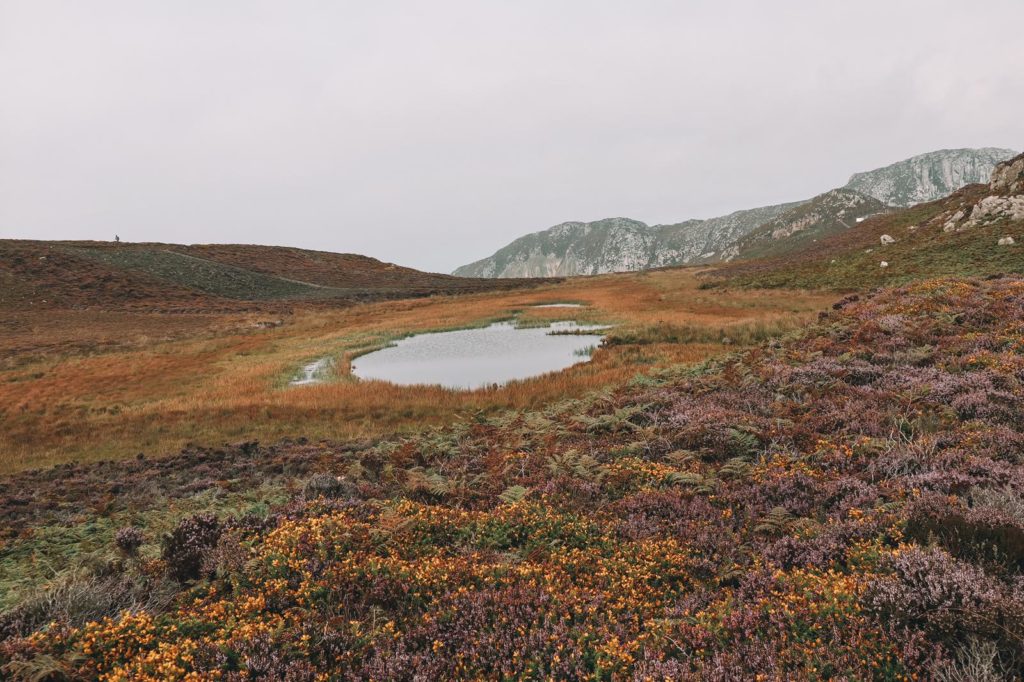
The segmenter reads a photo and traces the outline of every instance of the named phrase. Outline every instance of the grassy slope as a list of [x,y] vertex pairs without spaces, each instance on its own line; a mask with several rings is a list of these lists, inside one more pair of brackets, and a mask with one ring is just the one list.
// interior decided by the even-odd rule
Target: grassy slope
[[[788,211],[745,236],[736,243],[742,259],[759,259],[782,256],[804,250],[818,241],[856,227],[856,219],[885,211],[885,205],[871,197],[864,197],[864,202],[856,207],[846,209],[841,217],[830,204],[837,198],[849,194],[837,189],[834,193],[826,193]],[[783,238],[773,238],[772,233],[776,230],[789,228],[802,223],[806,223],[801,229]]]
[[399,291],[467,292],[500,288],[513,288],[517,282],[498,283],[437,273],[428,273],[380,261],[364,256],[307,250],[298,248],[251,245],[171,245],[169,249],[185,254],[286,279],[297,280],[320,286],[357,292],[366,290]]
[[[945,199],[869,219],[848,230],[780,257],[731,264],[718,270],[715,275],[739,286],[818,288],[853,290],[901,284],[927,277],[957,274],[975,276],[1024,271],[1024,252],[1019,244],[1024,236],[1024,225],[1003,223],[952,233],[944,233],[940,226],[929,221],[950,210],[978,199],[987,193],[985,186],[975,185],[966,188]],[[1006,235],[1014,236],[1018,243],[1016,247],[998,247],[997,240]],[[882,246],[879,239],[885,233],[898,240],[894,245]],[[890,263],[886,269],[879,266],[882,260]]]
[[294,299],[341,296],[343,292],[296,281],[287,280],[253,271],[159,248],[145,249],[140,248],[116,249],[70,248],[71,252],[86,258],[96,259],[119,268],[142,272],[172,284],[199,290],[217,296],[234,299],[255,300],[286,298]]
[[143,272],[127,270],[68,250],[63,243],[14,240],[0,240],[0,275],[5,285],[0,290],[0,310],[11,312],[108,306],[123,309],[134,309],[145,306],[167,309],[190,309],[206,304],[209,308],[228,301],[217,301],[197,290],[166,282]]
[[318,252],[284,247],[233,245],[114,244],[109,242],[47,242],[20,240],[0,240],[0,281],[6,285],[0,292],[0,309],[15,311],[43,308],[142,309],[168,311],[235,311],[260,309],[250,303],[331,301],[342,304],[360,301],[511,289],[538,285],[543,281],[517,280],[474,280],[418,271],[355,255]]
[[[375,679],[533,678],[580,679],[933,679],[942,668],[970,677],[957,658],[990,652],[982,663],[1011,675],[1023,673],[1018,652],[1024,620],[1022,503],[1024,426],[1024,279],[946,280],[885,291],[839,306],[801,337],[704,365],[655,371],[593,397],[454,425],[408,439],[374,445],[286,444],[274,449],[246,447],[196,452],[161,462],[76,466],[20,474],[5,481],[3,512],[11,530],[2,557],[6,571],[22,565],[31,542],[54,553],[56,541],[79,542],[87,534],[92,555],[78,574],[58,576],[51,591],[0,618],[0,661],[25,674],[47,669],[78,676],[146,680],[167,673],[239,672],[305,679],[319,673]],[[176,533],[188,542],[160,549],[159,532],[219,498],[222,519],[185,523]],[[130,523],[145,533],[139,558],[119,558],[111,539],[115,526]],[[83,621],[135,603],[142,611],[87,625]],[[26,640],[19,637],[54,618],[67,623]],[[179,587],[165,571],[201,576],[194,585]]]

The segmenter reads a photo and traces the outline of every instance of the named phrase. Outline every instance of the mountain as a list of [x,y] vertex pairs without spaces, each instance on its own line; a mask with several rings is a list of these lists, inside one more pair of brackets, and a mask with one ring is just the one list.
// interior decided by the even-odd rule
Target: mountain
[[736,239],[768,220],[798,205],[790,203],[734,212],[729,215],[705,220],[694,219],[674,224],[649,226],[645,223],[627,218],[612,218],[589,222],[568,222],[519,238],[489,257],[456,269],[453,274],[462,277],[479,277],[490,278],[589,275],[621,271],[629,271],[711,260]]
[[738,257],[747,258],[763,257],[801,248],[805,245],[844,230],[849,229],[869,216],[885,212],[888,207],[877,199],[854,190],[841,188],[824,193],[777,216],[745,235],[723,251],[720,259],[727,261]]
[[651,267],[661,267],[680,264],[706,262],[721,259],[721,252],[741,237],[764,223],[799,207],[804,202],[794,202],[739,211],[724,216],[703,220],[692,220],[677,224],[655,226],[664,246],[652,259]]
[[939,199],[969,184],[987,183],[994,168],[997,164],[1016,155],[1014,150],[995,148],[974,149],[946,149],[919,155],[875,170],[854,174],[845,187],[875,198],[888,205],[906,207]]
[[526,235],[501,249],[491,257],[459,268],[453,273],[458,276],[498,278],[590,274],[620,270],[637,270],[647,267],[656,237],[645,223],[625,218],[610,218],[589,223],[579,222],[565,222],[544,231]]
[[467,279],[445,274],[428,273],[353,254],[342,254],[285,247],[250,245],[190,245],[77,241],[0,240],[0,309],[19,310],[46,308],[158,309],[162,310],[247,308],[251,302],[286,301],[319,301],[345,304],[358,301],[480,291],[534,285],[539,282],[508,280],[503,284],[490,279]]
[[1024,160],[1023,154],[996,165],[988,183],[968,185],[937,201],[887,211],[797,249],[767,254],[764,258],[736,261],[720,267],[710,275],[709,286],[719,281],[745,287],[828,288],[840,290],[862,290],[873,287],[895,285],[937,276],[993,276],[1024,271]]
[[[1016,154],[1012,150],[987,148],[944,150],[924,154],[876,170],[854,174],[846,186],[805,201],[756,208],[706,220],[687,220],[676,224],[650,226],[630,218],[613,218],[589,222],[567,222],[517,239],[488,257],[456,269],[453,274],[460,276],[492,278],[587,275],[679,265],[715,262],[759,253],[800,247],[807,240],[820,239],[853,220],[884,210],[886,206],[905,206],[937,199],[968,184],[986,182],[995,165]],[[809,203],[813,205],[801,213],[800,207]],[[743,243],[745,237],[756,232],[756,236]]]

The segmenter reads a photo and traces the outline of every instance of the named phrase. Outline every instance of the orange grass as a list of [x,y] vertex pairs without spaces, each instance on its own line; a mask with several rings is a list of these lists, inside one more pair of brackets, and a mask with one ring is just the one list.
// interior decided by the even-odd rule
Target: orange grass
[[[260,316],[210,317],[185,322],[181,315],[166,315],[166,329],[153,319],[128,316],[103,321],[101,335],[96,321],[73,314],[39,324],[29,342],[22,333],[16,342],[0,327],[6,361],[0,368],[0,472],[64,462],[128,457],[142,451],[154,456],[178,450],[189,442],[211,445],[247,439],[271,440],[302,436],[314,439],[372,438],[400,433],[485,411],[533,406],[607,386],[654,367],[693,362],[733,349],[710,338],[688,343],[661,343],[629,344],[599,349],[588,364],[494,389],[456,391],[433,387],[400,387],[377,382],[358,382],[346,374],[351,357],[403,334],[484,324],[520,312],[522,321],[573,319],[615,324],[618,328],[642,330],[655,325],[696,326],[727,330],[761,323],[784,329],[803,326],[832,299],[828,294],[772,290],[728,291],[698,290],[693,270],[684,269],[574,279],[539,289],[384,302],[337,310],[300,309],[284,317],[282,326],[257,330],[252,322]],[[287,387],[287,380],[301,365],[325,354],[336,357],[337,380],[319,385]],[[76,338],[104,338],[118,330],[122,345],[112,338],[85,353],[73,343]],[[567,301],[586,303],[587,309],[529,309],[532,304]]]

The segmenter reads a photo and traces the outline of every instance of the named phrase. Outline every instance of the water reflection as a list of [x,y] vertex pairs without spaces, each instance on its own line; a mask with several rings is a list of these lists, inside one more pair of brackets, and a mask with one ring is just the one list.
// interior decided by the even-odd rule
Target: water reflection
[[353,363],[352,373],[361,379],[386,381],[402,385],[435,384],[451,388],[474,389],[560,370],[589,359],[589,353],[602,339],[601,334],[572,332],[595,332],[604,328],[596,325],[579,325],[574,322],[557,322],[545,327],[519,328],[505,321],[482,328],[416,335],[396,342],[393,346],[357,358]]

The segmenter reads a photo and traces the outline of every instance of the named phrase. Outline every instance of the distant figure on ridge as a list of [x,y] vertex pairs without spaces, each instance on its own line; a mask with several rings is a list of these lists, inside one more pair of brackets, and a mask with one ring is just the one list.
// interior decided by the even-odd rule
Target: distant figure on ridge
[[119,243],[120,241],[119,235],[115,235],[115,243]]

